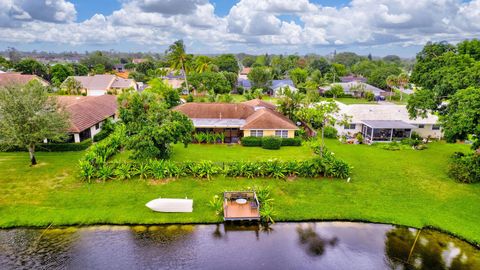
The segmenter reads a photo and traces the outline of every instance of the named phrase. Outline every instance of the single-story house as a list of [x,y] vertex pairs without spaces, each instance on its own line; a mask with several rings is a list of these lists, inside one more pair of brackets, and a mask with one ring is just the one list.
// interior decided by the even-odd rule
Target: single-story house
[[36,75],[27,74],[15,73],[11,72],[8,72],[4,73],[0,73],[0,87],[5,86],[12,84],[26,84],[31,81],[33,80],[37,80],[39,82],[44,86],[48,86],[51,85],[47,81]]
[[116,94],[128,88],[132,88],[138,91],[136,82],[132,79],[126,79],[110,74],[101,74],[103,75],[83,76],[73,76],[74,79],[81,83],[82,87],[82,91],[86,92],[87,96],[97,96],[104,95],[108,93]]
[[248,79],[248,75],[251,71],[251,68],[249,67],[243,67],[241,71],[239,73],[238,79]]
[[390,93],[369,84],[358,81],[351,81],[353,82],[348,82],[334,83],[328,86],[322,87],[320,89],[320,93],[322,94],[329,90],[335,85],[339,85],[343,88],[346,95],[350,95],[354,96],[356,95],[355,88],[358,87],[362,87],[366,91],[372,92],[376,97],[380,97],[380,96],[384,97],[388,95]]
[[225,142],[230,143],[237,143],[241,137],[253,136],[257,137],[272,136],[276,136],[284,138],[293,138],[298,127],[289,119],[275,110],[275,106],[266,102],[257,100],[253,100],[242,103],[185,103],[174,108],[175,111],[181,112],[188,116],[192,121],[195,128],[195,132],[204,132],[225,133]]
[[298,91],[298,90],[294,85],[293,81],[289,79],[284,79],[282,80],[272,80],[271,89],[271,95],[274,96],[281,96],[283,91],[288,87],[288,88],[294,92]]
[[239,78],[237,84],[238,87],[241,87],[246,90],[250,90],[252,86],[251,82],[250,81],[250,80],[242,78]]
[[113,68],[113,70],[115,70],[117,72],[123,72],[127,69],[125,69],[125,64],[115,64]]
[[73,142],[77,143],[87,139],[93,138],[93,136],[100,132],[103,124],[107,118],[111,118],[113,121],[117,121],[117,101],[116,96],[108,95],[103,95],[101,96],[58,96],[57,99],[59,104],[64,107],[69,114],[70,120],[70,126],[68,130],[70,135],[69,142]]
[[428,137],[440,139],[443,134],[437,116],[429,113],[426,118],[410,119],[407,109],[405,105],[390,105],[362,104],[355,104],[347,105],[337,102],[340,109],[339,118],[346,114],[350,118],[348,125],[336,125],[335,127],[340,135],[353,136],[358,133],[362,134],[367,143],[376,142],[387,142],[410,137],[412,132],[416,132],[423,137]]
[[344,76],[340,77],[340,81],[343,83],[347,83],[357,81],[362,83],[366,83],[368,79],[362,76],[352,75],[347,75],[349,76]]
[[134,58],[136,59],[132,59],[132,63],[134,64],[138,64],[148,61],[147,59],[139,58]]

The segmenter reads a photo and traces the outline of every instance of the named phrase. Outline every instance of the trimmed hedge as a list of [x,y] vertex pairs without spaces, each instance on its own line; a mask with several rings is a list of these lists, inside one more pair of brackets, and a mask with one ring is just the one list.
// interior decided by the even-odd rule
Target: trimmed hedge
[[[241,143],[243,146],[250,147],[259,147],[263,146],[263,139],[269,137],[259,137],[247,136],[249,137],[245,137],[241,138]],[[292,138],[281,138],[275,137],[281,140],[281,146],[301,146],[302,142],[302,139],[298,137]]]
[[263,137],[262,142],[262,148],[267,149],[274,150],[279,150],[282,144],[282,138],[277,137],[273,136],[269,136],[267,137]]
[[[79,143],[41,143],[36,145],[35,150],[37,152],[59,152],[78,151],[82,151],[88,148],[92,145],[92,141],[90,138]],[[27,149],[16,146],[12,147],[1,147],[0,149],[5,149],[4,152],[27,152]]]
[[94,134],[93,140],[94,142],[98,142],[108,137],[111,133],[112,132],[106,131],[102,129],[100,132],[95,135]]
[[241,143],[243,146],[250,147],[258,147],[262,146],[262,137],[258,137],[248,136],[249,137],[245,137],[241,138]]
[[281,146],[301,146],[302,142],[302,139],[300,138],[284,138],[283,137]]

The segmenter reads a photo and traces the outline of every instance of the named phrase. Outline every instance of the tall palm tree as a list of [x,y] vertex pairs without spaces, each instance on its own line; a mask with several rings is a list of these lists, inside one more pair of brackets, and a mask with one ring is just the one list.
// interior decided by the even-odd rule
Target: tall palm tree
[[202,56],[197,56],[194,61],[195,69],[196,72],[201,73],[207,71],[211,71],[213,62],[211,58],[210,57],[201,55]]
[[165,53],[168,61],[170,64],[172,69],[177,70],[181,70],[183,73],[184,78],[186,85],[187,90],[189,90],[189,86],[187,78],[187,62],[189,58],[189,56],[186,52],[185,46],[183,42],[183,40],[177,40],[167,49]]
[[398,83],[398,80],[397,76],[393,75],[389,75],[386,79],[386,83],[389,88],[391,92],[390,97],[390,101],[391,99],[392,93],[394,89],[395,85],[396,87]]
[[407,74],[406,73],[402,73],[398,76],[397,81],[399,88],[400,86],[401,93],[400,100],[404,99],[403,98],[403,93],[404,87],[408,84],[409,80],[409,78]]

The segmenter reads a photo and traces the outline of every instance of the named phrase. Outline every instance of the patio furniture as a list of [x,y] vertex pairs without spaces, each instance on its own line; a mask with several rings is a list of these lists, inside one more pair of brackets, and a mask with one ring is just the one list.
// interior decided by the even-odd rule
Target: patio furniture
[[239,204],[246,204],[247,202],[247,200],[245,199],[239,198],[241,199],[236,199],[236,203]]

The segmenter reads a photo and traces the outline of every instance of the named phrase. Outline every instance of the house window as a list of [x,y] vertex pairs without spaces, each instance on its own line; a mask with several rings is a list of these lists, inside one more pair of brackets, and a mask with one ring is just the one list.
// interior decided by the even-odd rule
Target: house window
[[344,129],[356,129],[356,124],[348,124],[344,126]]
[[426,126],[424,124],[420,124],[419,123],[418,128],[424,128]]
[[100,129],[100,123],[97,123],[95,126],[95,128],[96,130]]
[[434,125],[436,124],[432,125],[432,130],[440,130],[440,125]]
[[263,137],[263,130],[251,130],[250,132],[250,136],[257,137]]
[[275,136],[283,138],[288,138],[288,130],[276,130],[275,132]]

